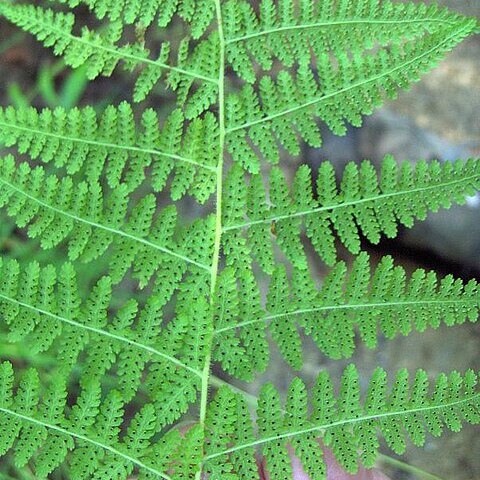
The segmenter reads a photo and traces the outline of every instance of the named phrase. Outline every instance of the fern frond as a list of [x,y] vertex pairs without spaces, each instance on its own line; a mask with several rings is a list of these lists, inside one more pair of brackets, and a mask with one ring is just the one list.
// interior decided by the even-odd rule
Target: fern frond
[[[24,341],[34,353],[49,349],[58,336],[63,343],[62,350],[69,355],[61,358],[63,362],[74,363],[78,354],[84,349],[88,349],[90,357],[86,362],[87,370],[94,376],[100,375],[115,361],[107,360],[111,356],[116,356],[123,349],[134,349],[138,360],[141,350],[146,359],[152,355],[199,375],[199,371],[172,356],[181,346],[174,347],[171,343],[162,350],[161,343],[164,339],[160,336],[159,314],[166,301],[156,294],[152,295],[144,310],[139,312],[138,304],[134,300],[125,303],[111,322],[108,318],[108,310],[111,300],[111,281],[109,277],[102,277],[92,289],[89,297],[82,301],[79,296],[75,270],[70,263],[64,264],[58,273],[52,265],[41,268],[37,262],[30,263],[23,270],[16,260],[3,260],[0,256],[0,312],[8,328],[8,339],[13,342]],[[182,318],[175,327],[178,335],[187,330],[188,324],[187,319]],[[74,330],[76,337],[71,341],[77,341],[75,346],[71,345],[67,348],[63,335],[68,338]],[[184,336],[179,336],[180,345]]]
[[33,159],[39,159],[45,163],[53,162],[57,168],[65,168],[69,176],[82,171],[89,182],[97,182],[104,173],[110,187],[115,188],[123,183],[129,192],[138,187],[145,179],[145,168],[152,166],[152,188],[157,192],[162,190],[170,173],[175,171],[175,179],[171,190],[173,199],[178,199],[189,190],[202,204],[209,198],[215,187],[215,167],[213,162],[217,155],[218,143],[216,139],[218,129],[215,118],[210,113],[201,119],[197,119],[184,128],[185,121],[181,112],[176,110],[170,114],[160,131],[157,114],[151,109],[144,111],[140,123],[142,127],[136,125],[131,106],[123,101],[118,107],[109,106],[99,117],[92,108],[66,110],[62,108],[37,110],[33,108],[12,108],[0,109],[0,141],[7,147],[16,145],[20,153],[26,153]]
[[[272,339],[276,342],[283,356],[292,367],[298,369],[302,367],[302,344],[298,329],[299,325],[314,340],[320,350],[331,358],[349,358],[355,350],[355,331],[369,348],[376,348],[378,332],[392,340],[397,334],[408,335],[413,329],[422,332],[429,328],[438,328],[442,322],[449,327],[469,321],[477,322],[480,305],[480,296],[477,282],[473,280],[464,285],[461,280],[448,276],[439,280],[435,273],[417,269],[408,280],[402,267],[394,265],[391,257],[384,257],[376,269],[372,273],[367,253],[361,253],[356,259],[349,273],[343,261],[336,264],[326,278],[321,288],[317,290],[307,272],[294,269],[290,282],[283,267],[276,267],[268,290],[266,312],[262,318],[243,320],[237,315],[228,322],[219,323],[215,331],[216,340],[219,350],[229,352],[231,358],[220,356],[225,369],[238,377],[247,358],[241,349],[248,350],[248,346],[243,346],[236,335],[243,328],[258,323],[269,324]],[[228,302],[221,294],[218,301],[224,304]],[[235,298],[237,292],[230,293],[230,298]]]
[[[14,219],[19,227],[28,227],[28,234],[33,238],[39,238],[43,248],[50,248],[68,239],[69,258],[73,259],[80,258],[84,261],[91,261],[104,254],[110,245],[114,246],[113,256],[110,262],[110,271],[115,282],[120,281],[136,259],[143,262],[156,261],[154,268],[149,269],[150,276],[158,269],[163,260],[183,262],[206,271],[210,270],[208,245],[213,245],[212,233],[209,227],[211,222],[208,218],[201,223],[206,227],[196,233],[200,236],[196,242],[204,242],[202,250],[195,250],[195,242],[176,245],[172,238],[176,220],[175,211],[170,210],[170,215],[159,215],[156,222],[154,218],[156,199],[151,194],[138,201],[127,217],[128,196],[126,188],[114,188],[106,201],[99,183],[82,182],[75,184],[69,176],[59,180],[55,175],[46,175],[42,167],[31,169],[27,163],[22,163],[16,168],[13,157],[7,156],[0,160],[0,207],[6,206],[7,214]],[[143,269],[139,269],[138,277],[144,279]]]
[[253,62],[258,62],[263,69],[270,70],[276,58],[284,65],[290,67],[297,61],[302,61],[309,57],[310,48],[318,58],[332,50],[337,55],[349,51],[362,51],[378,45],[382,46],[402,43],[423,36],[426,32],[431,34],[441,28],[454,26],[464,21],[464,17],[435,5],[394,3],[387,0],[358,0],[347,4],[331,0],[314,1],[308,0],[297,3],[290,0],[275,3],[271,0],[262,0],[259,6],[259,15],[248,2],[240,0],[230,0],[224,7],[225,32],[227,48],[227,59],[239,75],[248,82],[255,83],[256,77]]
[[[51,477],[100,480],[239,480],[260,478],[258,459],[270,480],[292,478],[292,461],[300,461],[309,479],[326,479],[324,449],[329,448],[348,473],[375,464],[381,437],[396,454],[404,453],[408,436],[415,445],[424,445],[427,433],[439,436],[446,427],[458,432],[465,423],[480,423],[480,395],[475,372],[440,374],[432,386],[424,370],[417,371],[411,386],[407,370],[399,370],[390,388],[384,370],[377,368],[364,395],[355,366],[345,368],[338,394],[328,373],[322,372],[310,390],[297,378],[292,382],[285,405],[273,385],[264,385],[259,399],[213,375],[214,368],[240,380],[251,381],[268,366],[271,340],[293,370],[303,367],[302,335],[310,336],[321,352],[334,359],[353,355],[357,337],[372,349],[379,334],[390,340],[399,334],[477,321],[480,309],[480,288],[475,280],[466,284],[449,276],[441,279],[420,269],[409,276],[387,256],[373,268],[367,255],[360,252],[361,236],[374,243],[442,207],[461,204],[480,188],[480,161],[397,163],[386,156],[379,176],[370,161],[347,166],[338,184],[332,164],[322,163],[315,186],[308,166],[299,167],[291,186],[279,168],[268,167],[269,185],[263,185],[262,158],[278,164],[281,146],[294,155],[300,152],[300,139],[315,147],[322,143],[318,121],[323,121],[336,134],[345,134],[347,124],[360,125],[363,116],[419,79],[477,26],[475,21],[440,8],[381,0],[261,0],[258,10],[247,0],[48,0],[51,9],[38,2],[0,0],[0,15],[32,35],[89,80],[114,74],[120,66],[133,75],[132,101],[146,101],[160,82],[175,92],[175,107],[160,118],[151,108],[138,113],[125,101],[98,114],[91,108],[56,109],[0,108],[0,144],[17,150],[20,158],[0,158],[0,212],[9,217],[8,227],[26,229],[32,249],[60,247],[72,262],[99,263],[78,285],[75,264],[55,262],[56,266],[6,260],[18,254],[17,245],[0,260],[0,332],[13,352],[44,367],[13,372],[12,362],[0,363],[0,456],[41,480]],[[319,288],[310,275],[305,247],[307,240],[332,269]],[[350,268],[336,258],[336,238],[357,256]],[[175,17],[183,18],[190,33],[171,42],[154,25],[171,28],[175,36],[184,29]],[[199,414],[190,429],[177,422],[195,405]],[[188,194],[207,206],[192,213],[187,200],[174,204]],[[186,209],[196,218],[184,220],[179,212]],[[168,192],[172,202],[161,207]],[[291,266],[277,262],[285,256]]]
[[241,425],[247,431],[252,428],[250,416],[240,413],[245,407],[243,398],[225,388],[218,393],[210,408],[223,413],[222,419],[211,424],[208,434],[213,439],[228,438],[231,443],[212,441],[206,457],[206,469],[210,471],[225,469],[228,464],[236,465],[240,456],[254,457],[255,448],[260,448],[266,460],[266,469],[272,480],[283,480],[292,476],[291,462],[288,446],[292,448],[310,478],[319,480],[327,478],[319,441],[332,450],[339,463],[350,473],[356,473],[360,462],[368,467],[373,466],[378,453],[379,443],[377,437],[377,432],[382,434],[388,445],[396,454],[404,453],[407,435],[415,446],[423,446],[427,432],[438,437],[445,427],[457,433],[465,422],[474,424],[480,422],[480,394],[477,388],[477,375],[471,370],[463,376],[456,372],[447,375],[439,374],[431,390],[427,374],[422,370],[416,372],[413,386],[409,385],[409,376],[407,370],[399,370],[393,386],[387,394],[387,375],[380,367],[374,373],[364,400],[360,400],[359,378],[356,369],[351,365],[345,369],[338,395],[334,394],[332,381],[326,372],[321,372],[312,391],[308,396],[305,385],[297,378],[291,384],[285,410],[282,410],[278,393],[270,383],[262,388],[257,410],[258,434],[256,438],[243,441],[235,438],[233,426]]
[[134,415],[124,437],[120,439],[120,425],[124,423],[124,403],[116,391],[112,390],[101,404],[101,391],[98,383],[92,383],[83,388],[74,406],[67,410],[65,385],[62,380],[56,379],[41,397],[39,391],[38,375],[33,369],[26,372],[17,392],[13,395],[13,370],[10,363],[4,362],[0,367],[0,416],[2,420],[0,430],[0,452],[2,456],[13,447],[17,463],[22,466],[32,459],[36,478],[45,478],[61,464],[70,451],[69,476],[72,480],[82,480],[89,478],[100,480],[126,478],[136,469],[154,477],[169,480],[176,478],[185,478],[180,475],[172,477],[166,473],[170,462],[178,464],[180,473],[193,472],[200,461],[200,448],[192,448],[189,453],[188,462],[180,447],[183,442],[197,444],[202,440],[202,429],[192,429],[183,440],[179,434],[153,442],[156,416],[154,407],[148,403]]
[[149,397],[157,409],[159,427],[171,423],[187,410],[188,406],[195,402],[200,385],[202,365],[206,347],[212,335],[211,316],[204,300],[196,298],[183,313],[170,322],[165,328],[161,327],[163,308],[169,299],[156,289],[142,310],[133,299],[125,303],[118,311],[114,318],[110,318],[108,311],[111,304],[111,279],[103,276],[92,289],[88,298],[82,301],[79,296],[75,271],[71,264],[64,264],[58,273],[50,266],[41,268],[34,262],[21,269],[17,261],[0,261],[0,315],[8,330],[8,340],[12,342],[22,342],[34,353],[50,351],[56,355],[61,365],[61,371],[66,375],[75,364],[81,354],[85,353],[82,378],[99,380],[115,367],[118,373],[118,386],[124,400],[130,400],[140,387],[142,378],[146,374],[144,381]]
[[58,0],[60,3],[67,4],[71,7],[75,7],[81,4],[86,4],[97,16],[100,19],[107,17],[112,21],[120,20],[126,24],[133,24],[138,22],[144,27],[148,27],[157,19],[158,26],[163,27],[167,27],[172,21],[175,14],[177,14],[190,26],[193,38],[198,38],[202,35],[212,22],[215,12],[215,7],[213,3],[205,0],[121,0],[113,3],[109,0]]
[[264,76],[259,83],[259,94],[249,85],[245,86],[239,94],[232,94],[227,98],[226,115],[228,148],[234,159],[250,172],[257,173],[260,167],[260,162],[249,141],[258,148],[264,158],[273,163],[277,163],[279,158],[277,142],[283,145],[289,153],[296,155],[300,153],[299,136],[311,146],[319,147],[321,143],[320,131],[316,123],[317,118],[325,122],[335,134],[346,134],[346,123],[361,126],[362,115],[369,114],[387,98],[394,98],[399,88],[406,88],[437,64],[440,59],[476,27],[475,20],[465,19],[451,27],[441,29],[430,35],[389,48],[381,48],[373,53],[356,53],[351,57],[345,54],[338,55],[334,60],[326,53],[317,59],[318,83],[310,66],[305,62],[300,63],[295,76],[282,70],[275,81],[269,76]]
[[93,79],[99,76],[110,76],[119,62],[123,62],[126,69],[131,71],[138,67],[145,67],[136,83],[134,99],[139,102],[144,99],[164,74],[170,72],[174,72],[180,75],[209,82],[216,83],[215,72],[205,71],[212,66],[210,59],[203,57],[204,63],[195,60],[195,68],[190,68],[190,62],[189,58],[178,59],[177,66],[171,66],[168,62],[170,54],[170,47],[168,43],[164,43],[157,60],[149,59],[149,51],[139,44],[118,45],[123,33],[123,27],[121,22],[112,22],[107,29],[100,34],[84,26],[80,35],[74,33],[75,16],[71,13],[56,12],[51,9],[45,9],[31,5],[14,4],[1,2],[0,7],[0,14],[10,21],[24,30],[30,32],[47,47],[52,47],[55,55],[63,57],[67,65],[76,68],[85,64],[88,78]]
[[[417,163],[414,170],[409,162],[403,162],[398,166],[392,157],[387,156],[383,162],[379,180],[371,162],[365,161],[359,166],[350,162],[345,169],[340,187],[338,188],[333,167],[329,162],[323,162],[318,171],[317,194],[314,195],[310,169],[305,165],[298,169],[290,194],[284,177],[279,169],[274,168],[270,174],[269,201],[267,205],[263,184],[259,176],[254,175],[250,183],[248,195],[259,200],[258,207],[256,202],[248,202],[245,194],[246,186],[238,184],[235,190],[225,198],[224,231],[227,235],[223,242],[236,243],[246,241],[253,255],[267,272],[271,272],[273,254],[265,252],[271,248],[271,232],[287,257],[298,269],[306,269],[307,263],[300,237],[303,225],[317,253],[331,266],[335,261],[336,255],[334,229],[343,244],[355,255],[360,252],[360,232],[371,242],[378,243],[383,233],[391,238],[397,235],[397,223],[411,227],[416,219],[425,219],[427,212],[449,207],[453,203],[464,204],[468,195],[473,195],[480,187],[480,161],[475,160],[440,163],[434,161]],[[238,167],[233,167],[229,175],[232,182],[244,182]],[[243,236],[242,231],[247,231],[247,237]]]
[[391,257],[384,257],[378,266],[372,272],[368,255],[361,252],[348,272],[344,262],[337,263],[325,279],[320,289],[316,288],[308,271],[294,269],[290,280],[284,267],[278,266],[274,271],[267,294],[266,311],[261,315],[246,319],[239,315],[237,284],[234,277],[234,269],[226,270],[220,278],[217,296],[217,310],[223,309],[223,316],[217,316],[215,334],[215,357],[229,373],[240,378],[250,378],[255,369],[249,359],[250,345],[242,340],[242,330],[261,323],[262,329],[256,332],[266,340],[266,325],[285,360],[295,369],[301,369],[303,364],[301,336],[298,327],[302,328],[305,334],[311,337],[324,354],[335,359],[351,357],[355,349],[355,337],[357,330],[361,339],[369,348],[376,348],[379,332],[388,339],[394,339],[398,334],[407,335],[413,330],[422,332],[429,328],[438,328],[443,323],[449,327],[461,324],[466,320],[477,322],[480,309],[480,292],[478,283],[472,280],[466,284],[450,275],[439,280],[435,273],[418,269],[408,279],[402,266],[395,266]]

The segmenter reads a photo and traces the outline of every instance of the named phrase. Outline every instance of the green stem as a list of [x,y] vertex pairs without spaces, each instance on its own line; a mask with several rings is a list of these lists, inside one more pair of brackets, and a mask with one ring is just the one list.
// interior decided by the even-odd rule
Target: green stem
[[382,454],[378,454],[379,463],[387,464],[405,472],[411,473],[415,475],[418,479],[431,480],[443,480],[443,479],[433,474],[427,472],[419,468],[399,460],[389,456]]
[[364,416],[342,419],[319,425],[306,426],[296,430],[288,431],[274,435],[269,436],[231,447],[206,456],[204,461],[246,449],[263,445],[273,441],[277,441],[290,438],[309,433],[314,433],[321,435],[329,429],[371,421],[380,421],[385,418],[393,418],[407,415],[445,409],[478,400],[480,393],[457,400],[425,406],[413,407],[409,407],[402,410],[387,411],[382,413],[374,414],[365,414]]
[[[214,249],[211,267],[210,298],[210,304],[213,305],[218,274],[222,232],[223,234],[222,214],[223,176],[224,152],[224,147],[226,131],[225,122],[225,50],[226,48],[221,7],[220,0],[215,0],[215,3],[219,41],[218,98],[219,149],[216,178],[216,197],[215,230]],[[211,358],[212,354],[213,334],[206,357],[202,377],[202,382],[200,406],[200,424],[205,428],[206,415],[208,398],[208,387],[211,382],[210,376]],[[202,476],[203,466],[203,462],[196,473],[195,480],[200,480]]]
[[372,19],[356,19],[331,21],[324,21],[295,25],[284,25],[271,28],[250,33],[240,36],[232,38],[227,41],[228,44],[247,41],[256,38],[276,34],[286,34],[287,32],[312,29],[320,29],[324,27],[360,25],[391,25],[412,24],[416,23],[421,25],[427,22],[444,24],[453,26],[455,22],[446,21],[446,20],[427,17],[428,18],[419,18],[402,20],[398,19],[394,20],[382,19],[370,20]]

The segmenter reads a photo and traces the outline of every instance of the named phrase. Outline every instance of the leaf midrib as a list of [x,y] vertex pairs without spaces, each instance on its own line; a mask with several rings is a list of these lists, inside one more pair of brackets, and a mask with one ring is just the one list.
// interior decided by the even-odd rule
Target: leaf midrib
[[425,23],[429,22],[434,23],[439,23],[454,26],[455,22],[429,17],[422,18],[405,20],[388,20],[384,19],[380,20],[356,19],[331,21],[324,21],[294,25],[283,25],[278,27],[260,31],[232,38],[227,40],[227,44],[250,40],[250,39],[293,30],[300,30],[336,26],[357,24],[360,25],[368,24],[379,25],[402,24]]
[[201,377],[201,372],[185,364],[179,360],[154,348],[123,336],[110,332],[106,330],[90,326],[74,320],[66,318],[35,306],[0,293],[0,298],[24,308],[29,309],[43,315],[47,316],[63,323],[71,325],[75,327],[89,331],[96,334],[108,337],[114,340],[122,342],[136,347],[158,356]]
[[480,179],[480,173],[447,182],[439,183],[432,185],[393,192],[385,193],[356,200],[345,202],[340,204],[320,207],[308,210],[301,211],[290,214],[272,216],[267,218],[224,227],[224,231],[226,231],[250,227],[250,226],[265,223],[269,223],[280,220],[313,214],[325,211],[333,210],[350,206],[354,206],[359,204],[366,203],[398,196],[417,193],[446,187],[460,183],[468,182],[475,179]]
[[58,134],[29,127],[25,127],[15,124],[11,124],[4,122],[0,122],[0,125],[8,129],[14,129],[34,134],[37,134],[65,141],[69,141],[77,143],[86,144],[106,148],[124,150],[141,153],[149,155],[161,156],[170,158],[197,166],[212,171],[216,171],[215,167],[213,167],[183,156],[159,150],[134,146],[124,145],[95,140],[89,140],[84,138]]
[[61,209],[55,207],[22,190],[4,179],[0,178],[0,183],[2,183],[13,190],[26,197],[32,201],[37,203],[43,207],[49,209],[58,214],[70,218],[75,221],[89,225],[93,227],[101,229],[116,235],[122,236],[129,239],[143,244],[186,262],[197,266],[205,270],[210,271],[210,266],[203,264],[183,255],[177,253],[169,249],[160,246],[148,240],[102,224],[83,218]]
[[452,402],[448,402],[443,404],[429,405],[425,407],[409,408],[402,410],[387,412],[348,419],[340,420],[326,424],[318,425],[303,429],[268,437],[227,449],[223,451],[212,454],[205,457],[204,461],[238,451],[267,443],[308,433],[327,430],[331,428],[343,426],[373,420],[398,416],[405,416],[407,415],[452,407],[470,402],[480,397],[480,393]]
[[411,306],[434,305],[468,304],[480,305],[480,299],[475,299],[444,300],[426,300],[408,301],[386,302],[355,304],[333,305],[327,305],[316,307],[295,310],[290,312],[285,312],[268,315],[262,318],[243,322],[214,331],[217,334],[230,330],[243,327],[252,324],[259,323],[278,318],[297,315],[334,310],[350,310],[370,308],[381,308],[396,307]]

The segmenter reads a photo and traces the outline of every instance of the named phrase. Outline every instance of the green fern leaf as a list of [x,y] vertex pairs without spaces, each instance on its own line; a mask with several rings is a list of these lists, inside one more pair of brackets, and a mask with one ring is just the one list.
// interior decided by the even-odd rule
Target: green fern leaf
[[8,205],[7,212],[9,216],[14,217],[19,228],[29,226],[28,231],[31,238],[39,238],[43,248],[51,248],[68,239],[69,245],[69,255],[71,259],[80,258],[84,261],[88,262],[100,257],[112,243],[116,247],[111,264],[115,282],[120,281],[124,274],[131,266],[134,260],[134,255],[123,256],[126,248],[133,248],[135,255],[145,256],[145,250],[154,251],[157,256],[157,269],[161,257],[181,261],[206,271],[210,268],[203,260],[208,254],[211,241],[207,241],[208,230],[203,232],[204,248],[201,252],[193,250],[191,245],[185,245],[185,254],[179,253],[182,249],[170,239],[165,239],[163,244],[158,243],[164,236],[162,232],[164,225],[154,222],[151,209],[149,218],[148,211],[139,216],[139,209],[156,203],[153,195],[145,196],[127,219],[128,194],[125,188],[117,188],[112,191],[108,201],[104,200],[103,192],[99,184],[83,182],[75,185],[70,177],[65,177],[60,180],[54,175],[46,175],[41,166],[32,170],[27,163],[22,163],[16,168],[13,157],[7,156],[0,161],[2,173],[0,175],[0,206]]
[[[262,203],[252,217],[246,206],[246,197],[236,194],[234,202],[226,199],[226,209],[235,208],[235,212],[225,211],[224,231],[233,234],[255,227],[255,234],[244,237],[255,257],[260,259],[260,265],[267,264],[267,273],[271,268],[263,259],[266,254],[258,250],[265,248],[266,240],[273,228],[276,241],[296,268],[306,269],[306,259],[299,239],[302,223],[317,253],[331,266],[336,260],[333,228],[342,242],[352,253],[358,254],[360,250],[360,231],[372,242],[377,244],[382,233],[393,238],[397,233],[397,222],[411,228],[415,219],[425,219],[427,211],[436,211],[441,207],[447,208],[453,203],[465,203],[467,195],[471,195],[479,188],[480,172],[480,162],[473,160],[462,162],[440,164],[436,162],[419,162],[413,172],[410,163],[402,163],[399,168],[392,157],[386,157],[382,166],[381,177],[379,181],[372,165],[365,160],[359,167],[352,163],[347,166],[339,190],[336,182],[332,164],[323,161],[318,173],[317,184],[318,197],[314,198],[311,174],[307,166],[300,167],[296,175],[291,195],[289,195],[282,173],[276,169],[271,172],[270,191],[271,206],[267,209]],[[231,181],[244,182],[235,170],[231,170]],[[238,185],[237,192],[246,187]],[[258,178],[252,187],[257,189]]]
[[330,0],[319,2],[305,0],[297,4],[290,0],[282,1],[277,4],[271,0],[263,0],[259,6],[259,15],[247,1],[231,0],[225,4],[224,13],[227,58],[241,78],[253,84],[256,78],[253,61],[257,61],[264,70],[271,70],[274,60],[278,60],[284,65],[290,67],[297,61],[304,60],[310,48],[318,58],[330,50],[339,55],[347,51],[360,51],[371,48],[378,44],[382,46],[402,43],[406,40],[417,39],[426,33],[433,34],[441,28],[450,27],[464,20],[460,15],[434,5],[395,3],[383,0],[361,0],[344,4]]
[[[359,378],[356,369],[351,365],[345,369],[338,395],[334,396],[331,380],[326,372],[321,373],[307,403],[305,387],[299,379],[294,380],[290,387],[286,408],[282,410],[277,391],[269,384],[263,387],[257,410],[259,430],[256,439],[227,446],[216,441],[207,456],[207,469],[223,468],[244,450],[253,455],[253,447],[260,447],[266,458],[266,470],[272,480],[282,480],[291,476],[290,445],[297,453],[306,471],[315,479],[326,479],[320,441],[332,450],[336,458],[349,473],[356,473],[359,461],[371,466],[378,453],[377,431],[382,434],[391,449],[398,453],[404,450],[406,432],[417,446],[424,445],[426,432],[440,434],[433,426],[432,417],[437,420],[439,428],[445,427],[454,431],[461,429],[464,422],[476,422],[480,420],[480,395],[476,388],[477,376],[470,370],[463,377],[455,371],[449,376],[442,374],[437,377],[433,393],[429,391],[429,383],[424,372],[420,370],[416,373],[414,385],[410,387],[408,374],[405,369],[398,372],[393,386],[387,395],[386,389],[387,381],[385,372],[378,368],[372,378],[365,400],[360,400]],[[222,405],[227,424],[216,422],[211,428],[212,439],[218,438],[222,431],[226,436],[236,419],[230,417],[236,412],[230,405],[239,400],[232,394],[221,390],[210,406],[213,414],[218,404]],[[248,424],[252,421],[245,416],[236,420]],[[312,409],[309,414],[308,403]]]
[[[147,404],[136,414],[131,422],[124,438],[119,439],[118,427],[122,413],[120,399],[113,394],[102,409],[98,408],[99,396],[99,386],[94,384],[83,390],[68,416],[66,413],[65,392],[60,381],[52,385],[40,405],[36,408],[39,398],[35,390],[38,378],[35,372],[29,371],[15,396],[12,395],[13,371],[11,364],[4,362],[0,367],[0,387],[3,395],[0,399],[0,415],[2,419],[2,426],[0,430],[0,443],[2,454],[14,445],[23,446],[22,435],[32,435],[32,441],[37,442],[38,450],[29,452],[35,457],[34,470],[37,478],[45,478],[62,462],[69,451],[73,451],[75,463],[71,464],[71,471],[75,479],[91,477],[97,479],[124,477],[137,468],[162,479],[171,480],[170,476],[155,467],[149,456],[152,448],[158,448],[162,443],[152,444],[152,438],[155,432],[155,411],[152,405]],[[172,456],[184,465],[184,471],[195,471],[199,462],[187,463],[179,453],[177,443],[177,450]],[[190,457],[198,456],[198,444],[201,439],[196,428],[197,435],[192,441]],[[35,436],[29,426],[33,426],[42,431],[42,437]],[[84,457],[87,453],[92,453],[87,464]],[[103,428],[112,428],[107,433]]]
[[[209,198],[215,186],[215,168],[212,162],[217,147],[215,135],[216,127],[214,118],[209,115],[192,123],[186,130],[186,139],[182,142],[184,120],[180,112],[174,111],[160,134],[157,114],[150,108],[143,113],[141,123],[143,131],[135,125],[132,108],[128,103],[124,102],[117,107],[109,106],[99,118],[92,108],[66,110],[59,108],[53,110],[45,109],[39,112],[32,108],[8,108],[0,111],[0,139],[7,148],[16,144],[20,153],[28,153],[32,159],[38,159],[45,163],[53,162],[57,168],[64,168],[69,175],[83,172],[87,180],[94,183],[104,174],[110,187],[114,188],[124,183],[128,191],[134,190],[144,181],[146,168],[152,165],[154,174],[152,186],[155,191],[161,191],[170,172],[175,170],[179,176],[184,173],[185,165],[192,170],[192,177],[181,195],[189,188],[194,196],[203,203]],[[168,128],[174,117],[179,125],[177,129]],[[176,191],[175,198],[180,197]]]
[[[325,279],[320,289],[316,288],[308,272],[303,270],[294,269],[289,280],[283,267],[278,267],[272,277],[267,296],[266,311],[259,318],[250,318],[234,313],[239,311],[234,305],[231,309],[231,318],[216,323],[217,349],[217,359],[227,371],[243,379],[246,366],[255,367],[247,360],[251,346],[243,340],[242,330],[260,324],[263,328],[256,333],[265,339],[265,329],[267,325],[283,356],[294,369],[302,368],[302,344],[298,326],[311,337],[324,354],[334,359],[349,358],[355,350],[355,336],[357,332],[367,347],[375,349],[379,332],[389,340],[399,335],[407,335],[414,330],[423,332],[428,328],[438,329],[442,322],[449,327],[461,324],[467,320],[477,322],[480,305],[478,284],[473,280],[465,284],[461,280],[448,276],[439,280],[434,273],[418,269],[407,279],[405,271],[401,266],[394,266],[391,257],[384,257],[373,272],[367,254],[361,253],[355,260],[349,272],[344,262],[337,263]],[[231,273],[226,281],[225,277],[220,280],[220,290],[229,288],[229,294],[218,294],[219,303],[229,309],[237,294]]]
[[227,144],[230,153],[244,168],[253,173],[259,173],[259,159],[250,144],[249,140],[259,149],[265,159],[276,164],[279,159],[277,142],[283,145],[289,153],[296,155],[300,154],[299,136],[313,147],[321,146],[321,139],[316,119],[320,118],[336,134],[343,135],[346,131],[346,123],[360,127],[363,114],[369,114],[387,98],[395,98],[399,87],[406,88],[437,64],[439,60],[459,42],[475,29],[475,20],[462,19],[450,27],[446,27],[428,36],[386,49],[382,47],[373,53],[355,53],[352,58],[346,54],[338,55],[334,63],[328,53],[318,57],[317,68],[320,82],[316,82],[314,73],[306,61],[301,62],[295,75],[281,70],[275,82],[269,75],[260,79],[258,95],[249,84],[238,94],[232,94],[227,98],[226,121]]
[[[143,375],[147,371],[146,390],[157,409],[159,428],[179,418],[196,399],[200,384],[202,363],[211,334],[210,317],[206,306],[201,307],[197,299],[197,310],[190,310],[188,316],[181,316],[169,323],[159,340],[162,308],[166,302],[160,297],[152,296],[140,313],[136,302],[131,301],[124,304],[113,319],[109,320],[108,311],[111,301],[111,280],[107,277],[102,277],[84,302],[80,300],[77,293],[76,276],[72,266],[68,263],[63,266],[56,281],[55,270],[51,266],[40,269],[36,263],[31,264],[21,271],[16,260],[0,263],[0,311],[9,328],[8,338],[12,341],[23,341],[34,353],[46,350],[56,351],[62,374],[67,377],[82,352],[86,352],[81,383],[86,388],[94,378],[97,382],[115,366],[119,375],[117,386],[122,393],[123,401],[131,400],[140,387]],[[22,298],[23,285],[22,281],[33,268],[38,271],[38,278],[50,278],[50,283],[39,283],[29,290],[30,298]],[[205,320],[200,321],[201,314]]]
[[[480,403],[475,372],[440,374],[430,385],[429,374],[419,369],[411,382],[405,368],[389,383],[386,372],[377,367],[368,383],[351,364],[344,370],[338,390],[328,372],[320,372],[311,389],[295,376],[286,396],[271,384],[261,385],[259,399],[234,385],[231,377],[250,382],[268,367],[272,343],[294,371],[303,367],[303,340],[309,336],[321,353],[332,359],[350,358],[360,341],[372,349],[380,336],[385,338],[478,320],[480,305],[479,285],[419,269],[408,275],[387,256],[374,263],[361,250],[362,237],[374,244],[438,210],[462,203],[480,189],[480,161],[397,163],[387,155],[378,174],[371,163],[348,164],[339,183],[332,164],[323,162],[313,183],[311,169],[301,165],[291,182],[279,167],[264,165],[279,162],[282,146],[291,154],[299,154],[302,140],[313,147],[321,144],[319,120],[340,136],[401,89],[407,89],[467,35],[478,30],[476,21],[437,7],[380,0],[262,0],[257,7],[247,0],[49,0],[50,7],[0,0],[0,16],[32,35],[81,75],[119,78],[119,66],[132,75],[131,88],[98,114],[93,107],[42,109],[24,106],[0,108],[0,144],[17,152],[0,159],[0,208],[14,242],[6,241],[0,261],[0,334],[9,345],[1,354],[12,361],[0,364],[0,472],[28,470],[38,480],[63,477],[73,480],[197,480],[290,479],[300,463],[309,479],[326,479],[325,451],[332,452],[347,473],[375,465],[381,443],[400,455],[410,442],[423,447],[429,434],[440,436],[444,430],[460,431],[464,423],[480,423]],[[331,268],[320,283],[310,273],[311,256],[317,253]],[[337,260],[337,238],[355,257],[352,264]],[[161,82],[173,92],[160,103],[156,97]],[[80,77],[67,80],[62,99]],[[123,98],[155,107],[137,109]],[[36,260],[24,264],[22,258],[33,255]]]
[[[31,5],[0,3],[0,14],[16,25],[32,34],[47,47],[53,47],[55,55],[63,56],[67,65],[77,68],[85,64],[88,78],[93,80],[100,75],[110,77],[119,62],[124,61],[126,69],[131,71],[140,65],[146,69],[146,73],[139,77],[135,91],[135,101],[141,101],[146,97],[162,75],[168,72],[175,72],[180,75],[209,82],[216,83],[215,72],[207,72],[205,66],[210,67],[212,62],[205,61],[203,67],[197,53],[191,69],[189,60],[177,63],[175,67],[169,65],[166,57],[169,51],[169,47],[164,45],[157,60],[149,59],[149,51],[138,44],[130,44],[118,45],[123,33],[123,27],[121,22],[115,21],[109,24],[109,28],[100,34],[85,27],[79,36],[74,34],[75,16],[71,13],[56,12],[51,9],[45,9]],[[201,55],[201,60],[208,60],[203,49]]]

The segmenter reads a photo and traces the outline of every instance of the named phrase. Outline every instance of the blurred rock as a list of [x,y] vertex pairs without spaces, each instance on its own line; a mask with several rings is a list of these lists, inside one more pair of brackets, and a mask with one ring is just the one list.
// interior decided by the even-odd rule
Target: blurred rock
[[[455,48],[438,66],[425,76],[409,91],[400,93],[398,99],[388,103],[391,108],[414,119],[417,125],[439,134],[443,138],[453,143],[470,142],[478,148],[480,144],[480,85],[480,35],[475,35],[468,38]],[[436,0],[435,3],[447,7],[456,12],[469,16],[480,18],[480,0]],[[423,0],[415,0],[416,4],[427,1]]]

